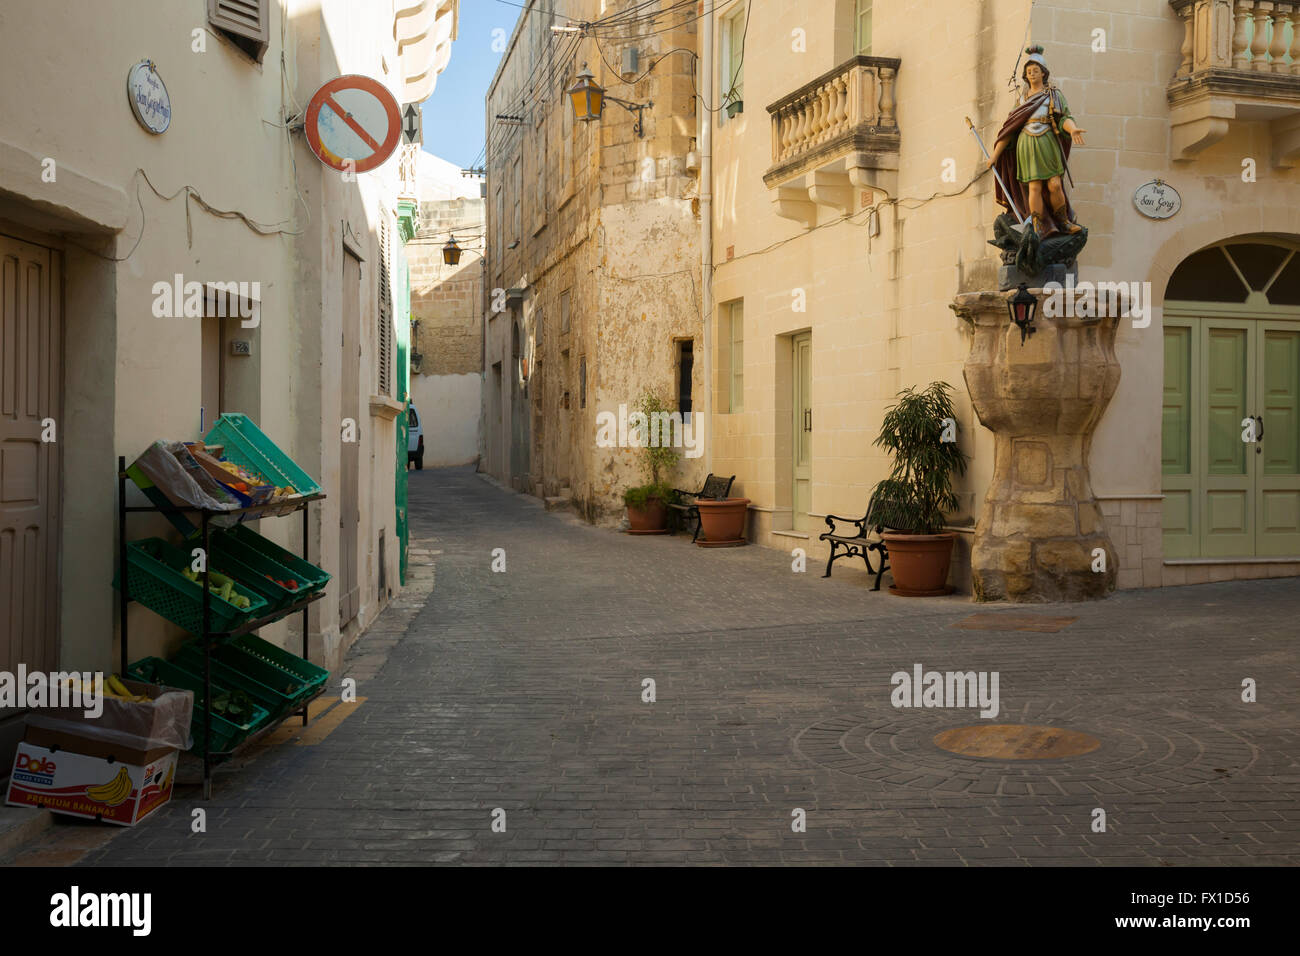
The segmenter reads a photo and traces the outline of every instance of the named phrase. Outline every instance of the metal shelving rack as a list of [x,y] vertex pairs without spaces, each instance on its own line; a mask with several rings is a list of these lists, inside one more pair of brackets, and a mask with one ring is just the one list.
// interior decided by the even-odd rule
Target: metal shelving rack
[[[129,660],[129,630],[127,609],[130,601],[126,525],[127,515],[131,513],[195,514],[199,516],[203,552],[205,557],[202,575],[202,634],[198,635],[204,649],[204,701],[211,702],[211,647],[215,640],[227,640],[256,630],[298,612],[302,612],[302,658],[308,661],[309,606],[324,597],[324,589],[319,590],[281,609],[228,631],[213,631],[210,625],[209,563],[207,557],[210,553],[210,518],[218,516],[236,516],[269,510],[266,503],[230,510],[212,510],[193,507],[164,507],[152,504],[128,506],[126,502],[127,469],[124,456],[118,456],[118,527],[119,543],[118,570],[120,586],[118,592],[121,645],[121,672],[125,677]],[[215,754],[210,749],[210,705],[203,708],[203,799],[211,798],[211,774],[214,757],[228,758],[293,716],[301,715],[303,727],[308,724],[308,705],[326,689],[323,684],[315,694],[301,702],[299,708],[288,712],[240,743],[231,751]],[[327,497],[322,491],[299,499],[292,508],[269,517],[281,517],[301,511],[303,537],[302,558],[309,561],[309,504]]]

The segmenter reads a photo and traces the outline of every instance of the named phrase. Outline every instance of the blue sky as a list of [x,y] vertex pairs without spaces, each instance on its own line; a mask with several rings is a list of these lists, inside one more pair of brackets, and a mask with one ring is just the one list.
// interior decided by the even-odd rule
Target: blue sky
[[449,65],[439,77],[431,98],[422,105],[425,150],[467,169],[478,157],[484,142],[484,98],[503,53],[493,51],[493,30],[501,30],[507,40],[521,12],[520,7],[498,0],[461,0],[458,40],[453,44]]

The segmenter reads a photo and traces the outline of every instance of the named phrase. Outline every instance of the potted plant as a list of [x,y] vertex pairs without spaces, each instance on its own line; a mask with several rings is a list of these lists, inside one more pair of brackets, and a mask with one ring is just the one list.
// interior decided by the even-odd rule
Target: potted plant
[[952,486],[952,476],[965,474],[967,460],[956,444],[956,416],[950,396],[951,388],[946,382],[934,382],[920,392],[910,387],[898,393],[897,402],[886,411],[875,445],[892,453],[893,465],[889,477],[879,482],[871,494],[867,514],[868,526],[881,526],[895,583],[890,591],[906,596],[929,596],[950,593],[947,581],[955,535],[944,531],[945,515],[958,509],[960,503]]
[[697,546],[708,548],[742,546],[746,544],[745,533],[749,499],[740,496],[720,499],[697,498],[695,503],[698,510],[702,534],[696,542]]
[[647,392],[638,403],[637,410],[644,417],[645,425],[637,428],[641,438],[640,447],[642,458],[650,479],[649,483],[626,489],[623,498],[628,514],[630,534],[667,534],[668,505],[677,503],[678,493],[661,477],[676,465],[680,457],[679,451],[669,445],[661,444],[653,447],[650,442],[650,423],[654,422],[656,415],[667,416],[670,411],[668,405],[656,394]]

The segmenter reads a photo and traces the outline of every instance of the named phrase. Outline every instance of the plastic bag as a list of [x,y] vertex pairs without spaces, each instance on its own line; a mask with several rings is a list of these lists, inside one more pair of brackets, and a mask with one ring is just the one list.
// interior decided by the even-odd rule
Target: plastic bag
[[26,724],[52,731],[62,732],[135,750],[146,751],[167,747],[187,751],[193,744],[190,732],[194,701],[194,691],[124,680],[124,684],[133,692],[148,695],[152,700],[150,704],[134,703],[104,695],[103,712],[97,717],[87,717],[83,708],[49,708],[39,711],[30,711],[25,716]]
[[[174,506],[201,508],[210,511],[235,510],[243,505],[197,464],[183,443],[156,441],[133,462]],[[212,520],[219,526],[228,526],[234,523],[231,517],[218,517]]]

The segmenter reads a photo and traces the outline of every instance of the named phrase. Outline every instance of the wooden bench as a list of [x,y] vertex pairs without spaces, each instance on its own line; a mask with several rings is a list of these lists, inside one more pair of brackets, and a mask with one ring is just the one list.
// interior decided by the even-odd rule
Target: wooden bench
[[[724,478],[709,473],[702,488],[697,492],[674,489],[683,498],[695,499],[726,500],[736,477]],[[692,542],[696,541],[701,529],[699,510],[693,500],[677,504],[668,505],[687,522],[694,520],[695,526]]]
[[[888,551],[883,539],[874,541],[869,540],[868,513],[859,519],[855,519],[831,515],[827,515],[825,520],[830,530],[820,535],[818,540],[830,542],[831,549],[824,577],[830,577],[833,562],[844,557],[862,556],[869,575],[874,573],[876,578],[872,591],[879,591],[883,572],[888,569]],[[837,533],[835,522],[842,522],[854,526],[858,533],[851,535]],[[879,553],[880,565],[878,569],[873,568],[870,556],[871,550]],[[878,536],[884,529],[877,525],[873,530]]]

